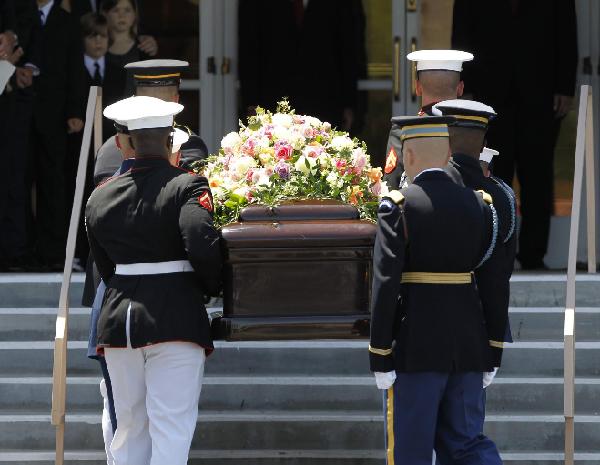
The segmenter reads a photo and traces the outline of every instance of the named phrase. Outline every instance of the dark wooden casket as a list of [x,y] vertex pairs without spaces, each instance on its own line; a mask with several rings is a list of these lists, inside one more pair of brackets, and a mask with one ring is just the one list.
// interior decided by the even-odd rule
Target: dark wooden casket
[[250,206],[242,210],[239,221],[226,226],[221,230],[226,249],[224,279],[223,316],[212,320],[213,338],[233,341],[254,340],[333,339],[368,337],[370,320],[369,310],[373,243],[375,235],[375,225],[368,221],[360,220],[357,209],[341,202],[322,200],[292,202],[278,207]]

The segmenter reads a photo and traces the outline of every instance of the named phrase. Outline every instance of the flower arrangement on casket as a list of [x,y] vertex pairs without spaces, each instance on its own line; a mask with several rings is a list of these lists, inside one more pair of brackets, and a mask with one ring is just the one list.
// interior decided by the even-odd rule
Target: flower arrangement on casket
[[249,117],[247,126],[240,122],[240,132],[231,132],[222,139],[219,154],[210,156],[201,171],[209,180],[215,204],[215,223],[219,228],[237,220],[240,210],[251,203],[274,206],[290,200],[317,199],[333,199],[352,204],[359,210],[361,218],[375,220],[379,195],[384,188],[381,169],[372,167],[365,143],[349,137],[347,133],[333,129],[330,124],[310,116],[296,114],[287,101],[278,102],[276,114],[258,107],[255,116]]

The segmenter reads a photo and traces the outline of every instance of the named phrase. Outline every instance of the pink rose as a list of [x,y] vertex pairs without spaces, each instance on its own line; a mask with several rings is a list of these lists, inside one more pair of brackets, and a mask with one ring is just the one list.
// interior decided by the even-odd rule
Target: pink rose
[[342,159],[338,159],[337,161],[336,159],[336,167],[338,171],[340,174],[344,174],[346,171],[347,163],[346,161]]
[[310,126],[306,126],[303,130],[303,136],[308,139],[311,139],[315,137],[316,133],[315,129]]
[[279,160],[289,160],[293,153],[293,147],[284,141],[277,141],[274,148],[275,150],[275,158]]

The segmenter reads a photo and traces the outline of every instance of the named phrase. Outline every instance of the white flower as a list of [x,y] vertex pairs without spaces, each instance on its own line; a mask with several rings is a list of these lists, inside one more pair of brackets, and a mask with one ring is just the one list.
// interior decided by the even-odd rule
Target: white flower
[[301,155],[298,159],[294,166],[296,170],[301,172],[306,175],[310,173],[315,174],[317,171],[317,160],[313,158],[307,157],[305,155]]
[[331,186],[334,187],[337,185],[337,181],[339,177],[337,173],[335,171],[331,171],[327,176],[326,178],[326,182]]
[[273,133],[272,131],[273,137],[277,140],[281,140],[288,141],[291,137],[291,131],[287,128],[283,126],[278,126],[273,127]]
[[353,150],[352,155],[353,165],[357,168],[359,172],[363,170],[367,164],[367,156],[363,149],[359,147]]
[[338,151],[340,151],[344,149],[351,149],[354,145],[353,141],[348,136],[344,135],[342,136],[337,136],[332,139],[331,143],[331,147]]
[[237,132],[231,132],[225,136],[221,141],[221,146],[225,152],[225,153],[230,154],[237,150],[241,144],[242,140],[240,136]]
[[317,128],[321,126],[322,122],[317,118],[310,116],[305,116],[304,118],[305,124],[307,124],[313,127]]
[[272,124],[276,126],[281,126],[286,128],[290,128],[291,127],[293,123],[293,119],[292,115],[279,113],[277,113],[272,116]]
[[271,181],[269,176],[265,173],[261,173],[261,174],[256,184],[258,186],[270,187],[271,185]]
[[248,171],[251,167],[258,166],[254,158],[249,156],[241,156],[234,161],[232,169],[237,175],[241,177],[245,176]]

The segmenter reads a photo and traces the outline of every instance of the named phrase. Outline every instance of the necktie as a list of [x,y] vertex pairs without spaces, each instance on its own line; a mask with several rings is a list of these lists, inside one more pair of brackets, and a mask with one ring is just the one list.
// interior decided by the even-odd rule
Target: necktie
[[45,24],[45,15],[43,11],[44,10],[38,10],[39,12],[39,16],[41,25],[44,26]]
[[100,71],[100,66],[98,62],[94,63],[95,70],[93,78],[92,85],[97,86],[101,86],[102,84],[102,77]]
[[296,21],[297,27],[301,29],[303,21],[304,15],[304,5],[303,0],[293,0],[293,10]]

